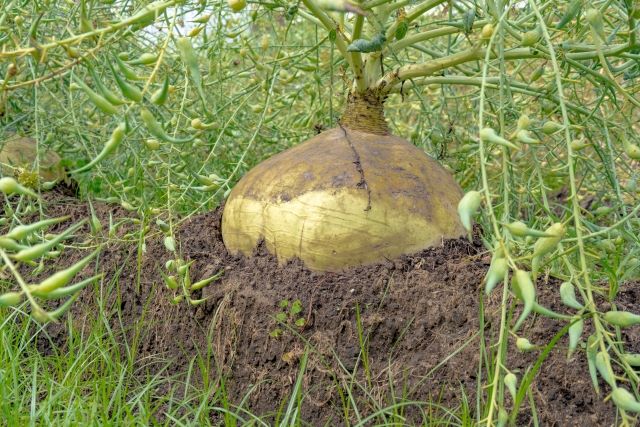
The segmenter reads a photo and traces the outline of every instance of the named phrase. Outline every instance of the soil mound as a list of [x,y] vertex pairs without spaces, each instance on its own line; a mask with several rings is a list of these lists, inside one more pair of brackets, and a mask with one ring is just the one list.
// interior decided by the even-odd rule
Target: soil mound
[[[75,326],[81,328],[95,317],[96,295],[108,295],[107,306],[111,328],[137,350],[139,361],[158,356],[175,360],[164,373],[171,376],[185,371],[196,354],[205,359],[212,380],[224,375],[226,391],[232,404],[241,404],[252,413],[274,415],[291,394],[305,349],[310,349],[303,381],[302,420],[313,425],[343,425],[345,417],[344,402],[354,398],[362,418],[389,405],[400,396],[417,401],[433,401],[450,409],[461,406],[464,389],[472,415],[475,411],[478,380],[487,385],[487,378],[478,378],[481,345],[489,345],[499,330],[500,291],[484,302],[484,344],[480,333],[480,293],[489,258],[479,243],[471,243],[463,239],[445,241],[441,246],[380,264],[336,273],[317,274],[306,269],[298,260],[282,266],[261,247],[249,258],[227,254],[220,233],[221,208],[214,212],[193,217],[181,226],[175,240],[184,260],[193,261],[190,271],[193,282],[223,272],[222,277],[194,296],[207,300],[198,306],[169,303],[174,293],[165,287],[158,272],[173,255],[164,248],[162,233],[148,234],[144,251],[125,234],[141,226],[132,224],[119,230],[122,243],[111,244],[100,254],[100,264],[107,277],[101,286],[85,290],[72,309]],[[606,426],[615,424],[615,409],[593,391],[583,350],[566,361],[567,336],[563,338],[544,363],[530,388],[541,426]],[[539,317],[530,319],[521,333],[535,343],[545,344],[564,326],[559,321]],[[75,220],[89,216],[87,206],[58,192],[47,195],[49,215],[71,214]],[[519,353],[511,341],[507,366],[521,378],[541,352]],[[559,312],[566,312],[558,301],[558,285],[552,281],[538,282],[539,302]],[[43,352],[65,345],[67,322],[47,326],[51,339],[41,340]],[[640,312],[640,291],[629,283],[620,293],[619,308]],[[109,216],[124,217],[122,209],[99,204],[95,209],[105,225]],[[639,329],[629,329],[625,338],[631,351],[640,352]],[[423,412],[413,406],[403,409],[408,424],[421,423]],[[83,253],[69,253],[54,268],[60,268],[82,257]],[[522,407],[518,425],[531,424],[528,402]],[[293,314],[294,301],[300,301],[301,312]],[[356,420],[352,410],[347,416]]]

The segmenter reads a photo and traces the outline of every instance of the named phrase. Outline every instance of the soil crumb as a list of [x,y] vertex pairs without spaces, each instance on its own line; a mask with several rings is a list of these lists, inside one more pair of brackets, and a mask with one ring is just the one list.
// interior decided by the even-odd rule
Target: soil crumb
[[[343,425],[357,421],[347,393],[349,389],[363,418],[401,399],[434,402],[446,408],[461,408],[464,394],[471,416],[475,418],[478,384],[489,384],[480,348],[493,344],[499,332],[501,293],[498,289],[485,301],[481,317],[482,281],[491,259],[478,241],[447,240],[441,246],[375,265],[351,269],[344,272],[320,274],[307,270],[299,260],[281,266],[262,246],[250,258],[228,254],[220,234],[221,209],[193,217],[182,224],[175,236],[177,251],[189,263],[192,283],[219,274],[220,278],[191,296],[205,301],[193,306],[184,301],[172,305],[173,292],[166,287],[159,273],[174,256],[163,244],[163,235],[153,224],[142,246],[135,234],[143,225],[127,222],[100,254],[100,268],[106,275],[102,283],[84,291],[72,309],[74,327],[81,328],[95,321],[97,297],[105,295],[105,311],[112,329],[130,346],[135,345],[140,364],[158,357],[172,360],[162,375],[178,375],[185,372],[195,356],[202,358],[212,381],[223,376],[229,401],[274,422],[292,392],[306,350],[309,357],[303,378],[301,420],[311,425]],[[615,408],[594,392],[582,347],[568,361],[566,335],[549,355],[530,387],[539,423],[545,426],[610,426],[616,424]],[[46,194],[48,216],[72,215],[72,222],[88,217],[89,207],[61,192]],[[533,315],[518,334],[544,346],[566,323]],[[522,378],[542,352],[518,353],[511,338],[506,366]],[[537,284],[539,303],[561,313],[572,314],[559,303],[557,281],[540,279]],[[40,340],[41,351],[64,351],[68,322],[47,325],[48,338]],[[640,312],[640,292],[636,283],[623,286],[616,304],[629,311]],[[438,410],[409,405],[401,411],[408,425],[427,423],[423,416]],[[106,229],[109,216],[118,219],[132,215],[118,207],[95,203],[94,207]],[[640,352],[639,328],[629,328],[624,336],[630,352]],[[520,409],[517,425],[533,425],[532,408],[527,398]],[[42,277],[79,259],[86,253],[70,251]],[[95,272],[87,269],[81,273],[87,277]],[[587,324],[583,338],[590,332]],[[486,400],[486,388],[481,399]]]

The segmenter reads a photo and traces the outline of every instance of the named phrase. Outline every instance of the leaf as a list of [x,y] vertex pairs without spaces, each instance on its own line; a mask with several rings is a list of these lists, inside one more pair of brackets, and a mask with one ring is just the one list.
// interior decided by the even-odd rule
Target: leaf
[[395,36],[397,40],[402,40],[406,35],[408,31],[408,24],[403,19],[398,25],[395,32]]

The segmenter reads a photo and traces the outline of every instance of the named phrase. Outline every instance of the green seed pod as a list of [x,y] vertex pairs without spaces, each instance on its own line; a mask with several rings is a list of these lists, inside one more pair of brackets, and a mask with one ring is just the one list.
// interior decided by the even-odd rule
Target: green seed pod
[[166,76],[163,83],[161,87],[153,93],[150,99],[151,103],[158,105],[163,105],[168,98],[169,90],[169,80],[168,76]]
[[516,134],[516,137],[519,142],[526,144],[539,144],[540,140],[531,137],[530,132],[524,129],[520,129]]
[[103,112],[107,114],[114,114],[118,111],[117,107],[102,96],[95,92],[79,78],[74,74],[73,78],[75,82],[85,93],[95,106]]
[[126,123],[122,121],[114,130],[110,138],[106,143],[101,152],[91,161],[87,164],[77,169],[70,172],[72,174],[83,172],[90,169],[114,151],[120,145],[124,138],[125,134],[126,127]]
[[166,236],[164,239],[164,245],[167,250],[171,252],[175,252],[175,244],[174,240],[172,236]]
[[196,137],[194,136],[180,139],[172,137],[165,132],[161,125],[157,120],[153,114],[147,109],[143,108],[141,111],[141,118],[146,127],[150,134],[154,136],[159,139],[174,143],[179,143],[190,142]]
[[629,158],[633,159],[634,160],[640,160],[640,146],[633,144],[629,142],[625,139],[623,139],[623,143],[625,152]]
[[584,326],[584,322],[582,318],[578,317],[573,319],[574,323],[570,326],[568,331],[569,339],[569,344],[567,358],[570,358],[576,349],[583,331]]
[[564,126],[554,121],[549,120],[545,122],[542,127],[542,132],[547,135],[550,135],[555,133],[565,128],[564,127]]
[[622,358],[625,362],[631,366],[636,367],[640,367],[640,354],[622,354]]
[[163,233],[168,233],[170,230],[170,228],[168,224],[167,224],[162,220],[158,218],[156,221],[156,224],[160,229]]
[[605,321],[615,326],[622,327],[627,327],[636,325],[640,324],[640,316],[629,312],[623,311],[608,311],[603,317]]
[[602,42],[606,38],[604,30],[604,24],[602,15],[598,9],[594,8],[591,8],[586,11],[585,16],[586,19],[595,34],[599,37]]
[[477,191],[468,191],[463,197],[460,201],[458,205],[458,212],[462,223],[464,227],[468,232],[472,232],[472,219],[476,214],[480,206],[482,200],[481,193]]
[[160,148],[160,144],[158,140],[154,139],[148,139],[144,141],[146,148],[152,151],[158,150]]
[[570,144],[573,151],[580,151],[588,146],[590,144],[583,138],[579,140],[572,140]]
[[99,248],[86,257],[64,270],[55,273],[37,285],[31,285],[30,288],[31,293],[35,296],[47,295],[48,293],[64,286],[68,284],[78,272],[79,272],[102,250]]
[[532,281],[529,273],[523,270],[517,269],[516,270],[512,279],[512,287],[515,295],[523,301],[523,310],[521,315],[514,326],[514,330],[518,330],[521,325],[530,313],[535,302],[536,294],[535,287]]
[[549,227],[545,230],[545,234],[552,236],[550,237],[543,237],[538,239],[534,245],[533,258],[540,257],[550,252],[555,249],[562,239],[566,231],[564,225],[561,223],[555,223]]
[[508,421],[509,417],[508,413],[504,407],[500,407],[498,413],[498,420],[497,427],[502,427],[506,426]]
[[131,65],[147,65],[154,64],[156,63],[158,59],[158,55],[156,54],[147,52],[142,54],[137,58],[128,62]]
[[502,146],[517,150],[520,148],[508,140],[507,140],[497,135],[494,129],[487,127],[480,130],[479,136],[482,141],[494,143]]
[[184,300],[184,295],[181,294],[176,296],[171,300],[171,304],[173,304],[175,305],[179,303]]
[[14,178],[10,177],[4,177],[0,179],[0,191],[8,196],[14,194],[21,194],[36,198],[38,198],[38,195],[29,189],[23,186],[17,182]]
[[536,81],[541,78],[544,73],[544,66],[542,66],[533,71],[533,73],[531,74],[529,82],[532,83]]
[[246,6],[246,0],[227,0],[227,3],[234,13],[237,13],[243,10]]
[[590,335],[587,340],[586,352],[587,356],[589,372],[595,392],[599,394],[599,387],[597,375],[597,371],[595,361],[597,353],[598,347],[598,338],[594,335]]
[[8,237],[2,236],[4,237],[0,237],[0,248],[6,250],[13,251],[17,251],[21,250],[25,248],[24,246],[19,244],[14,240]]
[[561,301],[567,306],[579,310],[581,310],[585,307],[577,301],[574,286],[569,282],[563,282],[560,286],[560,291]]
[[513,400],[515,401],[517,393],[516,394],[517,379],[516,375],[512,373],[509,373],[505,375],[504,380],[504,384],[507,388],[512,397]]
[[601,351],[596,354],[595,359],[595,365],[602,378],[613,388],[616,388],[615,378],[610,365],[610,357],[607,352]]
[[10,239],[17,240],[22,240],[33,233],[37,231],[48,227],[55,224],[66,221],[71,217],[66,216],[62,217],[42,220],[35,223],[30,224],[26,225],[20,225],[15,227],[8,232],[5,236]]
[[570,4],[567,7],[565,13],[560,20],[556,25],[556,29],[560,30],[576,17],[580,14],[582,4],[582,0],[572,0]]
[[613,390],[611,397],[617,407],[626,411],[631,412],[640,412],[640,403],[635,399],[634,395],[624,388],[618,387]]
[[191,291],[193,291],[201,289],[220,278],[224,273],[224,270],[220,271],[214,275],[206,279],[201,280],[193,284],[190,288]]
[[130,84],[121,77],[110,62],[108,64],[110,68],[115,80],[117,85],[124,96],[129,99],[137,103],[141,102],[143,98],[143,95],[139,88],[132,84]]
[[522,114],[519,118],[517,122],[517,129],[520,130],[525,129],[523,130],[528,130],[531,124],[531,120],[530,119],[526,114]]
[[[117,56],[114,57],[117,66],[120,71],[122,75],[124,75],[126,79],[136,81],[145,80],[145,77],[137,75],[135,71],[130,68]],[[110,61],[108,65],[111,65]]]
[[527,31],[522,34],[522,46],[527,47],[533,46],[534,45],[540,40],[541,36],[541,32],[539,27],[537,27],[533,30]]
[[97,279],[104,277],[103,273],[90,277],[75,284],[68,286],[59,288],[49,292],[45,294],[38,295],[38,297],[43,299],[48,300],[56,299],[74,294],[78,292],[91,283]]
[[520,221],[514,221],[508,224],[503,224],[509,231],[513,236],[522,237],[530,236],[533,237],[554,237],[551,234],[537,230],[533,229],[527,227],[526,224]]
[[525,352],[534,350],[537,347],[531,343],[528,339],[523,337],[519,337],[516,341],[516,347],[521,351]]
[[499,282],[503,281],[508,271],[508,261],[504,258],[494,258],[492,261],[486,276],[485,294],[489,295],[494,288]]
[[107,88],[103,82],[99,78],[93,67],[90,67],[89,70],[91,75],[98,90],[102,96],[106,99],[112,104],[116,106],[121,105],[127,103],[117,96],[114,92]]
[[8,292],[0,295],[0,307],[4,307],[15,306],[19,305],[23,299],[23,292]]
[[84,220],[73,225],[62,233],[50,240],[34,246],[24,248],[14,255],[11,256],[16,260],[24,262],[31,261],[46,255],[49,251],[63,240],[67,238],[80,227],[84,224]]

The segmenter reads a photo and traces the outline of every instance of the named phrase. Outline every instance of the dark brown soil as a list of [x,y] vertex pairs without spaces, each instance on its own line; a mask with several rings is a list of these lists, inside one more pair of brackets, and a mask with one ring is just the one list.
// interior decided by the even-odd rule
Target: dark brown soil
[[[451,409],[461,406],[463,389],[471,412],[475,415],[477,383],[487,384],[486,369],[478,379],[480,358],[480,298],[483,278],[490,259],[480,246],[462,239],[446,241],[443,245],[392,261],[339,273],[319,274],[306,270],[299,261],[281,266],[261,247],[251,259],[228,254],[221,240],[220,210],[191,218],[179,228],[176,239],[184,260],[192,260],[191,275],[194,282],[224,270],[222,278],[204,289],[199,297],[208,299],[196,307],[183,302],[176,305],[169,303],[174,294],[164,286],[158,272],[172,256],[163,246],[161,234],[153,226],[146,240],[146,252],[139,252],[135,241],[127,241],[126,228],[117,233],[123,242],[107,246],[100,256],[101,269],[107,273],[102,292],[109,295],[106,309],[112,329],[135,348],[142,366],[148,358],[158,356],[174,360],[165,373],[169,375],[183,373],[197,354],[209,364],[209,375],[214,381],[222,372],[230,401],[237,405],[253,387],[244,407],[259,415],[274,414],[288,401],[305,347],[310,349],[303,384],[302,420],[313,425],[345,425],[344,400],[351,389],[362,418],[400,399],[436,402]],[[567,340],[564,336],[545,362],[530,388],[541,426],[608,426],[616,424],[615,410],[592,390],[583,349],[567,362],[566,353]],[[564,323],[541,317],[528,321],[521,334],[532,342],[544,345],[561,329]],[[87,206],[60,193],[49,194],[48,215],[70,214],[76,219],[88,217]],[[484,335],[487,346],[499,332],[500,292],[494,292],[484,305]],[[73,307],[74,324],[80,327],[94,318],[98,286],[85,291]],[[534,363],[541,352],[519,353],[511,340],[506,366],[520,377]],[[558,303],[557,282],[541,280],[538,284],[539,302],[559,312],[567,312]],[[628,284],[620,294],[618,306],[640,313],[640,292],[636,285]],[[281,301],[302,301],[302,314],[280,325],[275,321]],[[50,344],[64,349],[66,334],[64,323],[46,326],[53,340],[42,340],[41,351],[51,351]],[[95,206],[105,225],[110,211],[117,218],[125,215],[121,208],[99,205]],[[640,352],[640,329],[628,329],[629,351]],[[422,423],[421,412],[414,407],[403,410],[408,423]],[[530,405],[524,402],[517,425],[531,425]],[[84,254],[71,252],[60,260],[58,268],[69,264]],[[299,317],[305,318],[305,327],[294,326],[293,321]],[[365,342],[366,356],[362,353],[359,334]],[[278,327],[283,331],[277,339],[271,336]],[[354,422],[353,409],[346,416]],[[132,223],[128,231],[141,227]],[[109,283],[117,283],[108,293]]]

